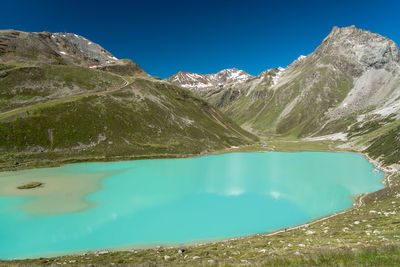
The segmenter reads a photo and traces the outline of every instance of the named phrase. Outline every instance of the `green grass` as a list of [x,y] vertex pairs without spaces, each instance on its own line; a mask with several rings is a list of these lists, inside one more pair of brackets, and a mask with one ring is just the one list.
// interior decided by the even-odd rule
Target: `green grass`
[[36,102],[42,102],[55,99],[92,91],[103,91],[120,87],[124,85],[125,81],[120,77],[116,75],[104,72],[76,66],[66,66],[40,65],[42,66],[24,67],[17,67],[3,72],[0,76],[0,104],[0,108],[3,107],[0,111],[11,110],[23,106],[31,105]]
[[[0,114],[0,147],[2,151],[0,158],[0,169],[35,167],[42,164],[59,164],[72,161],[131,159],[139,158],[195,155],[229,147],[254,142],[257,138],[242,129],[232,121],[207,103],[193,96],[190,92],[179,87],[162,82],[137,78],[129,85],[120,89],[83,94],[77,96],[67,97],[16,109],[12,111]],[[17,167],[12,164],[17,161],[21,163]]]
[[377,118],[378,119],[372,118],[366,118],[365,121],[367,122],[360,122],[353,125],[350,129],[348,135],[349,138],[351,138],[364,135],[372,132],[377,130],[383,126],[384,125],[394,121],[395,121],[396,114],[391,114],[391,115],[385,118],[381,119]]
[[200,258],[193,261],[193,256],[187,256],[191,254],[187,249],[182,253],[175,252],[173,256],[164,261],[163,255],[166,251],[163,249],[157,249],[158,254],[151,258],[147,258],[140,250],[132,253],[116,253],[94,256],[90,255],[84,256],[61,257],[48,259],[44,258],[37,260],[33,260],[0,262],[0,266],[46,266],[50,265],[83,266],[87,266],[91,264],[95,266],[113,265],[134,266],[152,266],[156,265],[169,266],[249,266],[348,266],[396,266],[400,265],[400,246],[386,245],[388,246],[360,248],[353,250],[348,248],[334,249],[322,249],[314,252],[301,255],[279,256],[263,256],[251,261],[244,259],[240,260],[225,258],[220,259],[204,256],[196,256]]
[[364,151],[374,158],[380,158],[384,163],[389,165],[395,163],[400,164],[400,126],[395,128],[382,135],[377,137],[371,141],[371,145]]
[[[353,85],[353,77],[349,74],[353,72],[354,66],[341,57],[328,57],[320,59],[311,56],[305,61],[285,71],[285,81],[277,87],[272,87],[270,79],[266,76],[263,81],[253,88],[250,83],[241,84],[235,87],[219,91],[215,89],[212,93],[201,95],[208,101],[219,108],[244,128],[258,135],[272,135],[276,134],[288,137],[300,138],[318,132],[327,120],[325,116],[327,111],[335,107],[344,100]],[[354,121],[348,120],[344,122],[340,121],[332,122],[324,131],[331,133],[338,129],[344,129]]]

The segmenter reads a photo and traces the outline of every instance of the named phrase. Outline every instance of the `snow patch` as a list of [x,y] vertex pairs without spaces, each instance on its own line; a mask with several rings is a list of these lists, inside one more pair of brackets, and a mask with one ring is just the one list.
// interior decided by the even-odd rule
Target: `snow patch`
[[274,85],[276,85],[280,79],[282,75],[283,71],[284,73],[285,68],[280,67],[279,66],[278,71],[276,74],[272,79],[273,86]]
[[345,133],[337,133],[329,135],[314,137],[310,137],[304,138],[304,140],[309,141],[314,141],[331,140],[339,140],[346,141],[347,139],[347,134]]
[[303,55],[300,55],[297,59],[297,61],[301,61],[307,57]]
[[396,113],[400,110],[400,101],[398,101],[388,106],[373,111],[373,114],[377,114],[383,116],[387,116],[391,114]]

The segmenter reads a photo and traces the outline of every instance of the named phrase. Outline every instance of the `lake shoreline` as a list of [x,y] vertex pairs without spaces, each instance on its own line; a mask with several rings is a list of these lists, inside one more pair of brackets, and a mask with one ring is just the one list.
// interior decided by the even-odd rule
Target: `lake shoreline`
[[[287,232],[298,229],[302,227],[314,224],[318,222],[321,222],[333,217],[346,213],[350,211],[354,208],[354,205],[348,209],[335,213],[324,216],[302,224],[287,228],[282,228],[271,232],[265,233],[247,235],[243,236],[239,236],[232,238],[223,238],[215,240],[204,241],[194,242],[175,244],[177,245],[168,244],[169,248],[190,247],[194,247],[201,246],[209,244],[221,243],[237,240],[241,240],[261,235],[266,236],[278,235],[283,232]],[[226,153],[231,153],[236,151],[221,151],[218,153],[213,153],[211,154],[207,153],[196,155],[191,155],[183,158],[191,157],[195,157],[207,155],[214,155]],[[142,248],[132,246],[128,246],[130,249],[155,249],[156,245],[149,247],[145,245],[145,248],[141,245]],[[341,151],[339,152],[355,153],[359,154],[366,158],[377,168],[376,162],[371,162],[365,154],[357,152]],[[119,252],[127,250],[116,248],[118,249],[109,249],[110,253],[112,251]],[[357,197],[357,201],[366,195],[375,193],[374,192],[370,193],[363,194]],[[92,250],[85,253],[94,254],[99,252],[98,250]],[[78,253],[64,254],[62,255],[78,255],[83,252],[76,252]],[[386,171],[382,182],[386,181],[388,175]],[[271,151],[261,150],[257,151],[253,151],[250,152],[273,152]],[[235,149],[246,149],[246,147],[233,148]],[[237,151],[240,152],[246,152],[244,151]],[[280,152],[279,150],[274,152]],[[356,204],[356,201],[353,202]]]

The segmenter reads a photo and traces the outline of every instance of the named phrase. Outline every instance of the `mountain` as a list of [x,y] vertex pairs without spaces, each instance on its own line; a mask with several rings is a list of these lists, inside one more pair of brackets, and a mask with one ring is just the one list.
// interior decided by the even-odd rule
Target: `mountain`
[[67,33],[29,33],[9,30],[0,32],[0,167],[8,168],[15,163],[19,166],[40,164],[44,165],[55,162],[112,158],[153,157],[175,156],[200,153],[254,142],[258,138],[241,128],[226,116],[203,100],[196,97],[188,90],[150,76],[132,61],[127,59],[119,60],[100,46],[78,35]]
[[[342,28],[334,27],[330,34],[324,39],[314,52],[306,56],[301,56],[287,67],[268,70],[254,78],[228,87],[208,87],[199,93],[195,86],[187,87],[222,111],[244,128],[258,135],[277,135],[295,138],[308,138],[308,140],[339,139],[351,142],[353,147],[365,149],[373,143],[380,144],[380,134],[399,127],[400,99],[400,53],[398,47],[391,39],[351,26]],[[399,153],[400,141],[386,154]]]
[[223,70],[214,74],[200,74],[180,72],[163,81],[147,74],[132,60],[116,58],[102,47],[78,35],[66,33],[28,33],[10,30],[0,31],[0,134],[0,160],[8,161],[7,157],[30,159],[45,158],[84,158],[144,155],[194,154],[254,142],[258,136],[281,136],[286,138],[314,140],[342,140],[348,148],[369,153],[375,158],[381,158],[387,162],[397,162],[400,158],[400,139],[398,133],[400,129],[400,53],[396,44],[388,38],[351,26],[342,28],[334,27],[332,31],[311,54],[297,58],[288,67],[268,69],[255,77],[235,68]]
[[[400,109],[400,105],[395,101],[400,95],[398,88],[399,76],[399,51],[397,45],[389,39],[351,26],[344,28],[335,27],[314,52],[306,57],[302,56],[297,59],[285,69],[281,68],[266,71],[256,79],[248,80],[220,90],[215,87],[207,88],[209,94],[203,94],[209,100],[248,129],[261,134],[271,133],[290,134],[303,137],[315,134],[320,131],[324,133],[333,133],[335,129],[330,129],[330,124],[336,120],[359,112],[364,113],[371,108],[375,110],[373,114],[384,115],[388,112],[395,113]],[[194,83],[190,87],[175,78],[173,82],[178,82],[188,88],[195,88]],[[248,109],[254,111],[249,114]],[[229,96],[229,101],[224,101]]]
[[99,45],[94,43],[79,35],[68,33],[56,33],[44,32],[38,33],[24,32],[12,30],[0,30],[0,62],[44,63],[51,64],[76,65],[83,66],[101,65],[116,62],[118,59]]
[[232,87],[245,82],[255,79],[256,77],[248,74],[242,70],[239,70],[235,68],[230,69],[226,69],[222,70],[217,73],[213,74],[200,74],[188,72],[179,72],[173,75],[166,79],[169,82],[181,85],[183,87],[188,88],[194,91],[201,92],[207,91],[213,88],[219,88],[223,89]]

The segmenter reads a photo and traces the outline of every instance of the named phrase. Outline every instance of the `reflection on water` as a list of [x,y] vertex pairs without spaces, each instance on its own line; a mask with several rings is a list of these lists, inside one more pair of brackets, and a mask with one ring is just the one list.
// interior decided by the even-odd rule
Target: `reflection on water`
[[[10,190],[1,190],[0,205],[0,259],[20,257],[41,256],[50,254],[133,245],[173,243],[222,238],[264,232],[305,222],[311,219],[348,208],[352,205],[351,195],[378,190],[381,186],[382,174],[372,172],[373,166],[360,155],[345,153],[304,152],[300,153],[234,153],[186,159],[150,160],[124,162],[73,164],[58,168],[16,172],[10,178],[7,172],[0,175],[0,185],[5,188],[12,182],[50,176],[64,181],[65,190],[59,190],[58,194],[51,194],[51,190],[35,193],[34,199],[14,196]],[[59,213],[67,207],[76,205],[89,202],[85,209],[78,212]],[[64,180],[80,183],[78,195]],[[82,202],[83,192],[90,193]],[[60,194],[70,197],[60,201]],[[47,209],[47,213],[34,212]]]

